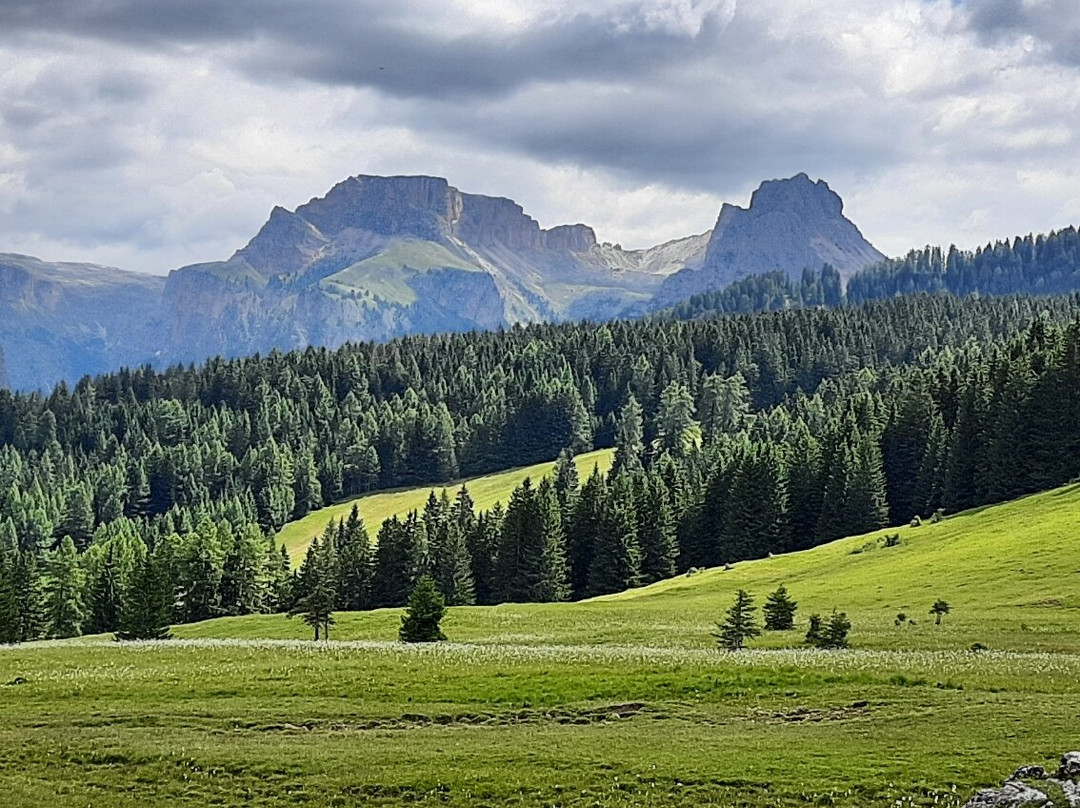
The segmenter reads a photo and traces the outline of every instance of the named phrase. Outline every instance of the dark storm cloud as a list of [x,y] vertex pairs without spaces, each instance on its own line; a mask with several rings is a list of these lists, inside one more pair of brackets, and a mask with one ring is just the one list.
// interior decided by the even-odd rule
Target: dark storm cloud
[[697,36],[651,24],[639,6],[630,5],[601,14],[582,14],[537,24],[521,32],[478,31],[446,24],[436,29],[417,26],[418,11],[384,2],[333,2],[306,4],[276,0],[195,0],[183,3],[127,0],[0,0],[0,31],[15,34],[62,33],[155,48],[201,44],[239,44],[235,64],[256,79],[300,78],[322,83],[374,87],[398,97],[480,96],[504,93],[529,82],[583,79],[628,81],[703,52],[715,34],[716,22],[707,18]]
[[1037,3],[1027,3],[1022,0],[967,0],[968,27],[979,35],[984,42],[995,42],[1018,36],[1031,36],[1052,59],[1070,65],[1080,65],[1080,4],[1075,0],[1047,0]]

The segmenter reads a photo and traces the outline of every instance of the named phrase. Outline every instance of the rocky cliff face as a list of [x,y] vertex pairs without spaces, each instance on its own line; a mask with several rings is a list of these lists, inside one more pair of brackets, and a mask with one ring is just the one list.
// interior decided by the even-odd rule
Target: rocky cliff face
[[161,300],[164,278],[84,264],[53,264],[22,255],[0,254],[0,384],[18,389],[48,388],[61,379],[75,381],[81,376],[154,361],[155,332],[161,321]]
[[314,199],[292,212],[276,207],[257,235],[225,262],[187,267],[171,273],[164,295],[169,320],[163,356],[180,362],[216,353],[235,354],[265,349],[301,347],[313,341],[333,345],[349,340],[383,339],[397,334],[452,329],[490,328],[514,323],[575,317],[608,318],[642,307],[676,265],[700,261],[705,245],[700,236],[690,247],[675,242],[652,251],[626,251],[611,245],[598,245],[594,231],[583,223],[544,229],[511,199],[463,193],[438,177],[355,177],[338,184],[325,197]]
[[789,179],[764,182],[752,196],[749,207],[745,209],[728,204],[723,205],[700,268],[680,271],[666,282],[658,297],[660,302],[671,303],[704,291],[719,289],[747,276],[780,270],[796,277],[807,267],[818,269],[825,263],[831,264],[845,278],[885,257],[862,236],[854,224],[844,216],[842,199],[822,180],[813,183],[804,173]]
[[438,177],[352,177],[291,212],[277,206],[252,240],[225,261],[183,267],[164,279],[81,265],[52,265],[20,256],[0,256],[0,347],[5,351],[7,382],[18,388],[48,387],[57,381],[145,362],[163,365],[318,344],[333,347],[347,341],[382,340],[408,333],[495,328],[520,322],[625,317],[753,273],[781,268],[793,273],[828,261],[846,274],[882,257],[843,215],[841,199],[824,184],[803,176],[762,184],[746,209],[724,205],[715,230],[638,251],[600,242],[587,224],[571,224],[544,229],[513,200],[465,193]]

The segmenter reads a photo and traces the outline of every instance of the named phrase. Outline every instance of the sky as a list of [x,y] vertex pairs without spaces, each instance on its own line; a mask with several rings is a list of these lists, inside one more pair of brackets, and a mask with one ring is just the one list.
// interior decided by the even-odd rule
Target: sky
[[878,248],[893,256],[929,243],[974,248],[992,240],[1080,224],[1080,2],[1073,0],[527,0],[0,0],[0,250],[161,273],[189,263],[225,259],[253,236],[276,204],[293,209],[356,173],[441,175],[465,192],[512,197],[545,227],[574,222],[590,223],[601,239],[635,249],[711,228],[723,201],[745,206],[760,181],[804,172],[827,181],[845,200],[845,212]]

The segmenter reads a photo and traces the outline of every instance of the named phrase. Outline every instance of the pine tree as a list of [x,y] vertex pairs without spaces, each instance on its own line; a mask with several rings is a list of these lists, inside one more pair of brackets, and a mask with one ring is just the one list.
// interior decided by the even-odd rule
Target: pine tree
[[406,611],[402,618],[399,637],[402,642],[413,643],[445,641],[447,638],[440,628],[440,624],[446,612],[446,603],[437,589],[434,580],[429,576],[425,575],[418,580],[410,593]]
[[324,577],[317,579],[311,591],[301,598],[297,602],[288,613],[289,618],[299,615],[305,624],[314,629],[314,638],[317,642],[320,638],[320,629],[322,633],[322,639],[329,640],[330,626],[335,624],[333,613],[335,597],[335,593],[328,579]]
[[14,582],[17,604],[18,637],[20,642],[32,641],[40,638],[44,633],[47,626],[44,595],[41,575],[35,553],[27,551],[18,551],[14,561]]
[[642,413],[642,408],[633,394],[629,392],[627,401],[620,411],[616,426],[614,459],[611,473],[615,474],[622,470],[634,472],[643,469],[642,459],[644,451],[644,431]]
[[48,575],[45,587],[45,606],[49,637],[62,638],[77,636],[81,633],[81,628],[85,615],[82,597],[83,578],[75,545],[70,537],[65,537],[60,546],[52,555],[48,567]]
[[760,635],[761,631],[755,623],[753,600],[752,596],[744,590],[738,590],[733,605],[727,610],[724,621],[717,624],[719,631],[715,635],[720,647],[729,651],[736,651],[742,648],[747,640]]
[[676,573],[677,550],[675,523],[670,504],[670,496],[660,475],[649,474],[644,479],[639,506],[636,510],[637,522],[637,539],[640,550],[641,581],[646,584],[672,577]]
[[788,594],[785,586],[781,586],[769,595],[763,607],[765,630],[772,631],[791,630],[794,626],[794,616],[797,609],[797,604]]
[[110,543],[97,575],[90,588],[89,619],[88,632],[93,633],[104,633],[116,631],[119,625],[121,602],[121,586],[119,565],[116,556],[116,546]]
[[637,585],[640,581],[640,549],[638,545],[636,515],[628,485],[620,479],[617,486],[609,487],[601,505],[601,522],[595,541],[586,587],[586,595],[590,597],[623,591]]
[[0,549],[0,644],[13,644],[20,641],[19,630],[19,606],[15,580],[15,564],[14,553],[4,549]]
[[435,577],[438,587],[446,602],[449,606],[471,605],[475,602],[474,585],[471,560],[465,534],[454,519],[445,519],[439,529],[440,538],[437,547],[437,557],[435,561]]
[[942,599],[937,599],[930,610],[930,614],[935,615],[935,625],[940,625],[943,616],[950,613],[950,607],[948,603]]
[[172,617],[172,596],[162,560],[147,553],[140,563],[136,566],[124,591],[121,603],[118,628],[114,637],[120,641],[143,640],[165,640],[170,638],[169,628]]
[[339,544],[339,556],[341,571],[341,589],[339,595],[339,602],[343,610],[361,610],[370,608],[372,595],[373,561],[372,549],[369,536],[359,513],[358,507],[354,504],[346,521],[342,523],[341,540]]
[[569,575],[565,535],[562,523],[560,504],[552,482],[546,478],[541,483],[537,491],[537,504],[540,521],[541,547],[539,580],[531,599],[538,602],[557,602],[566,600],[569,595]]

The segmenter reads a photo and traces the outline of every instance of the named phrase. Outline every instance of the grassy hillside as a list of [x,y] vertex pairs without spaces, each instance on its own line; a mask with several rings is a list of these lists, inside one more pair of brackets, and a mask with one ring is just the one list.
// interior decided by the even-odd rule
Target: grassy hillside
[[[440,496],[444,489],[453,497],[462,484],[466,485],[478,510],[488,510],[498,502],[506,504],[512,491],[527,477],[535,481],[550,474],[555,466],[553,461],[452,483],[445,486],[424,486],[380,492],[330,506],[284,526],[277,536],[288,550],[295,564],[301,560],[311,541],[322,533],[329,521],[347,516],[354,503],[359,506],[361,515],[372,537],[386,518],[405,515],[411,510],[422,509],[432,489]],[[597,466],[603,474],[610,469],[613,458],[613,450],[605,449],[577,456],[574,461],[583,480]]]
[[[444,626],[453,642],[411,647],[394,642],[399,610],[338,615],[337,641],[312,643],[301,623],[280,617],[229,618],[178,628],[173,642],[120,644],[101,638],[0,647],[0,790],[6,807],[260,804],[274,806],[401,805],[584,808],[588,806],[874,806],[959,808],[978,787],[1000,782],[1020,763],[1055,765],[1058,754],[1076,747],[1080,688],[1080,547],[1075,540],[1080,486],[1072,486],[901,532],[901,544],[885,548],[881,533],[844,540],[806,552],[713,570],[583,603],[452,609]],[[738,587],[762,596],[783,581],[800,603],[800,630],[761,639],[747,652],[718,653],[708,633]],[[826,611],[846,608],[853,622],[851,651],[808,651],[800,643],[808,610]],[[954,607],[942,626],[934,626],[928,606],[940,596]],[[916,626],[893,624],[900,609],[916,619]],[[986,643],[990,651],[968,651],[972,642]]]
[[[968,648],[973,642],[1004,648],[1080,650],[1080,547],[1074,530],[1080,515],[1080,487],[1076,485],[953,516],[938,524],[892,529],[842,540],[804,552],[708,570],[619,594],[576,604],[517,604],[453,609],[446,628],[454,639],[492,643],[569,644],[595,643],[698,647],[710,644],[709,631],[738,588],[748,589],[762,603],[766,594],[784,583],[800,604],[799,623],[811,612],[847,611],[853,622],[853,637],[859,646],[882,648]],[[308,629],[279,615],[221,619],[177,628],[179,637],[304,638]],[[343,639],[394,639],[399,611],[383,610],[339,616],[335,637]],[[381,494],[361,500],[365,518],[421,506],[427,492],[416,490],[394,494]],[[476,497],[494,501],[533,468],[482,479],[469,487]],[[934,626],[928,608],[940,597],[953,607],[941,626]],[[757,642],[768,646],[798,641],[795,635],[772,635]],[[315,535],[330,514],[320,511],[321,524],[308,526],[307,536]],[[900,545],[886,548],[884,536],[899,532]],[[894,620],[900,611],[916,622],[897,627]]]

